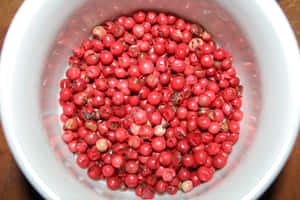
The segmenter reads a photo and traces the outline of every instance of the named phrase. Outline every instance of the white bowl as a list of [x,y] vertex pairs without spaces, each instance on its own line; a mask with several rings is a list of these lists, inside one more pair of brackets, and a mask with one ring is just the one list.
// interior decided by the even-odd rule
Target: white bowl
[[[80,40],[89,35],[93,26],[118,15],[127,14],[141,8],[149,10],[167,11],[204,25],[212,33],[219,44],[231,51],[235,59],[235,65],[245,87],[244,108],[245,116],[242,125],[239,141],[234,147],[227,166],[216,173],[212,181],[199,186],[189,193],[179,193],[171,197],[175,199],[194,199],[211,200],[226,199],[235,200],[256,198],[265,190],[278,174],[288,157],[296,138],[299,121],[300,101],[299,90],[300,82],[299,53],[296,40],[289,24],[276,2],[269,0],[260,1],[222,0],[76,0],[70,1],[54,0],[26,0],[17,13],[10,27],[3,46],[1,65],[1,115],[7,140],[15,158],[25,175],[39,192],[47,199],[136,199],[133,192],[117,192],[108,190],[104,182],[89,180],[82,169],[76,167],[74,159],[64,143],[60,140],[61,131],[58,100],[59,80],[63,75],[72,47],[79,44]],[[169,195],[156,195],[156,199],[169,199]]]

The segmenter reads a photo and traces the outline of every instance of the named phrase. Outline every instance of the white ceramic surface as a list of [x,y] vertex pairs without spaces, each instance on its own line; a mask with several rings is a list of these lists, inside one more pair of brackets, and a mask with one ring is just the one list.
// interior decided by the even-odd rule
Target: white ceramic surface
[[[60,138],[61,128],[59,121],[59,106],[57,100],[59,88],[59,80],[63,75],[72,47],[78,44],[90,31],[93,26],[113,17],[130,13],[140,8],[167,11],[204,25],[214,36],[218,43],[232,52],[235,59],[235,65],[245,87],[244,107],[245,115],[242,125],[239,142],[235,145],[227,166],[216,173],[212,181],[196,188],[188,194],[179,193],[171,197],[175,199],[191,199],[214,200],[224,199],[237,200],[256,199],[274,179],[281,169],[289,155],[297,135],[300,109],[299,82],[299,54],[296,40],[290,26],[276,2],[269,0],[172,0],[103,0],[27,0],[18,11],[10,27],[3,47],[1,63],[1,116],[7,140],[15,158],[25,175],[39,192],[47,199],[77,200],[88,199],[135,199],[133,192],[110,192],[103,182],[90,181],[83,171],[75,166],[73,158]],[[169,199],[168,195],[156,195],[156,199]]]

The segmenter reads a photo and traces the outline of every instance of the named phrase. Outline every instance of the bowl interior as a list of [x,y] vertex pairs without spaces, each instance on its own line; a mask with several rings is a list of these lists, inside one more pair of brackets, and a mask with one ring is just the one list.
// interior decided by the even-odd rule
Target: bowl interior
[[[34,1],[27,1],[20,10],[16,21],[23,17],[27,19],[22,26],[23,30],[21,34],[14,38],[21,48],[16,48],[13,67],[7,71],[7,79],[10,84],[6,89],[10,102],[3,97],[3,112],[10,113],[5,116],[11,139],[10,144],[15,148],[14,153],[20,165],[36,187],[47,197],[65,199],[96,199],[100,197],[106,199],[136,199],[134,192],[113,192],[107,189],[104,181],[91,181],[83,170],[76,166],[74,156],[68,151],[68,147],[60,138],[62,133],[59,118],[61,111],[58,101],[59,81],[63,76],[67,66],[68,58],[72,53],[72,47],[79,45],[81,40],[89,35],[93,26],[121,15],[128,15],[139,9],[161,11],[173,13],[190,21],[201,24],[211,33],[218,44],[233,54],[234,64],[244,86],[243,110],[245,115],[241,125],[240,138],[229,158],[227,166],[216,173],[212,181],[201,185],[188,194],[178,193],[172,199],[197,199],[200,195],[202,199],[219,199],[221,194],[228,194],[228,199],[239,199],[256,196],[257,192],[252,189],[261,190],[274,174],[281,166],[294,139],[296,122],[290,121],[289,113],[293,113],[293,105],[297,104],[292,100],[286,106],[286,99],[294,97],[291,86],[292,80],[286,48],[281,41],[282,37],[261,3],[247,2],[247,6],[242,1],[200,0],[175,0],[171,2],[167,0],[88,0],[68,2],[68,7],[60,0],[53,1],[41,1],[33,6]],[[269,6],[280,18],[283,27],[289,28],[277,6],[272,2]],[[171,198],[167,195],[157,195],[156,198],[163,199]],[[32,13],[27,12],[33,5]],[[7,44],[11,40],[8,35]],[[24,134],[17,135],[21,130]],[[22,104],[17,103],[22,98]],[[18,121],[18,126],[13,125]]]

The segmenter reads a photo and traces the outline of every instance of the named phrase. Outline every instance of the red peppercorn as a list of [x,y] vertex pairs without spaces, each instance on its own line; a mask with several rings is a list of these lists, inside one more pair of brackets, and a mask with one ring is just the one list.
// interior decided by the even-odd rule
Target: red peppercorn
[[110,49],[111,53],[115,56],[119,56],[123,53],[124,49],[124,47],[121,42],[117,42],[113,43],[110,47]]
[[65,131],[62,136],[62,139],[67,143],[71,142],[74,138],[73,133],[70,131]]
[[133,33],[135,37],[139,38],[143,37],[144,33],[145,33],[145,29],[144,26],[137,24],[135,24],[132,30]]
[[199,97],[199,105],[205,107],[209,106],[211,102],[211,98],[208,96],[204,94],[201,94]]
[[155,191],[153,187],[149,185],[146,185],[143,189],[141,197],[144,199],[153,199],[154,195],[155,195]]
[[200,62],[201,60],[201,65],[206,68],[212,67],[214,63],[213,57],[210,55],[204,55],[202,56]]
[[135,149],[136,149],[141,145],[141,141],[140,137],[136,136],[129,136],[128,143],[129,146]]
[[105,35],[104,35],[102,39],[103,41],[104,46],[108,48],[115,42],[115,37],[111,34],[107,34]]
[[181,181],[184,181],[190,179],[190,171],[189,170],[185,168],[181,168],[178,172],[178,176]]
[[206,182],[210,180],[212,178],[213,174],[214,173],[211,173],[210,169],[206,167],[203,167],[203,166],[199,168],[198,169],[197,171],[199,179],[204,182]]
[[74,80],[79,78],[80,74],[80,69],[76,67],[72,67],[68,69],[66,73],[66,75],[69,79]]
[[151,12],[151,11],[147,13],[146,20],[148,22],[151,24],[152,24],[156,23],[157,17],[156,13],[155,12]]
[[77,151],[76,144],[77,146],[77,142],[78,141],[74,140],[68,143],[68,147],[69,151],[75,153]]
[[149,156],[152,152],[152,147],[149,143],[145,143],[141,145],[139,149],[140,154],[142,154],[144,156]]
[[127,173],[131,173],[134,174],[138,172],[139,168],[139,166],[137,162],[132,160],[130,160],[126,162],[125,165],[125,169]]
[[88,166],[90,161],[89,160],[88,156],[85,154],[78,154],[76,161],[77,161],[78,166],[79,166],[83,168]]
[[205,132],[201,134],[201,139],[203,143],[207,144],[211,142],[212,142],[213,138],[213,135],[208,132]]
[[171,164],[172,160],[172,154],[168,151],[165,151],[161,152],[159,159],[160,163],[165,166],[167,166]]
[[92,45],[92,41],[89,39],[87,38],[83,40],[81,44],[85,50],[91,49],[93,46]]
[[67,116],[73,116],[76,112],[76,106],[72,103],[68,103],[64,105],[63,108],[63,113]]
[[115,190],[119,188],[121,183],[120,182],[119,178],[115,177],[109,177],[107,180],[107,185],[111,190]]
[[228,159],[229,156],[228,153],[224,152],[226,151],[220,150],[219,153],[214,157],[219,156],[225,158],[223,159]]
[[97,150],[99,149],[96,148],[96,146],[93,146],[87,150],[87,155],[90,160],[95,161],[100,159],[101,157],[101,152]]
[[188,109],[187,111],[186,107],[180,106],[182,107],[177,108],[176,113],[176,117],[177,115],[178,119],[182,119],[180,120],[186,119],[188,113]]
[[124,142],[129,136],[129,135],[128,131],[124,128],[120,128],[116,129],[115,133],[116,139],[118,142]]
[[106,50],[103,50],[100,55],[101,62],[104,64],[108,64],[112,63],[113,59],[113,55],[111,54],[112,53]]
[[236,109],[240,109],[242,105],[242,100],[240,98],[237,98],[233,99],[231,103],[232,103],[232,106]]
[[193,166],[195,161],[194,162],[194,158],[193,154],[186,154],[184,157],[183,155],[182,162],[185,167],[192,167]]
[[160,193],[164,193],[165,192],[167,187],[167,183],[162,180],[161,180],[157,181],[157,182],[155,186],[156,191]]
[[148,158],[146,163],[147,167],[148,167],[152,170],[156,170],[159,166],[159,162],[158,159],[154,158],[155,157],[152,157]]
[[190,150],[190,146],[186,140],[180,140],[177,144],[177,150],[183,153],[186,153]]
[[152,146],[153,150],[159,152],[163,151],[166,147],[166,142],[164,137],[155,137],[152,141]]
[[222,168],[226,165],[227,161],[227,159],[221,156],[215,156],[213,160],[213,166],[216,168]]
[[[123,22],[121,23],[115,23],[112,27],[112,31],[111,29],[112,34],[116,37],[120,37],[124,34],[125,30],[124,26],[123,26],[125,22],[126,21],[122,19]],[[119,19],[121,19],[120,17]]]
[[172,25],[173,24],[175,23],[177,18],[175,17],[177,16],[172,15],[168,15],[168,24]]
[[192,182],[193,186],[196,186],[201,184],[201,182],[198,176],[196,171],[192,171],[194,172],[191,172],[191,174],[190,178]]
[[232,88],[228,88],[224,89],[223,93],[223,97],[226,101],[230,101],[234,99],[236,95],[236,91]]
[[195,162],[199,165],[203,165],[205,162],[207,157],[207,153],[204,151],[199,150],[199,151],[194,152],[194,158]]
[[60,92],[60,96],[62,100],[67,101],[71,99],[72,97],[72,93],[70,89],[68,88],[63,88]]
[[151,139],[153,137],[154,133],[152,127],[149,125],[145,125],[141,126],[138,132],[139,136],[144,139]]
[[206,116],[202,116],[198,118],[197,119],[197,123],[200,129],[205,130],[209,128],[211,123],[211,120]]
[[139,125],[146,123],[147,121],[147,113],[145,111],[141,110],[137,112],[133,115],[133,118],[136,124],[141,124]]
[[83,47],[79,46],[77,46],[73,48],[73,54],[79,58],[81,58],[84,54],[85,51]]
[[198,111],[198,107],[199,107],[197,102],[194,100],[189,100],[187,106],[189,110],[194,111]]
[[156,106],[154,105],[158,105],[160,103],[161,99],[161,94],[158,92],[154,91],[152,92],[148,95],[148,99],[147,99],[150,104]]
[[144,22],[144,21],[146,18],[146,14],[144,12],[140,11],[139,11],[133,15],[134,19],[136,23],[140,23]]
[[138,180],[137,175],[133,174],[129,174],[125,177],[125,181],[126,185],[130,188],[133,188],[137,186],[138,182]]
[[100,179],[101,172],[101,168],[97,165],[94,165],[88,169],[87,173],[90,178],[95,179],[95,180]]
[[220,151],[220,147],[219,144],[215,143],[211,142],[213,143],[209,143],[207,146],[206,151],[208,154],[208,155],[213,156],[211,155],[215,155]]
[[117,154],[121,154],[125,153],[125,152],[127,148],[127,143],[115,143],[112,147],[112,152]]
[[168,186],[167,187],[167,192],[172,195],[176,194],[178,189],[177,186],[170,185]]
[[171,82],[172,88],[175,90],[181,90],[184,86],[184,81],[185,81],[183,77],[179,76],[176,76],[176,78],[175,76]]
[[102,26],[96,26],[95,28],[94,26],[93,32],[93,36],[99,39],[100,40],[102,40],[104,36],[104,34],[105,36],[107,32],[106,31],[104,27]]
[[82,140],[81,140],[77,142],[76,146],[77,152],[81,153],[85,153],[86,152],[88,147],[87,143]]
[[171,69],[176,73],[180,73],[183,72],[186,66],[185,62],[182,60],[177,59],[173,61],[171,65]]
[[232,120],[232,121],[229,122],[228,127],[229,127],[229,131],[233,133],[236,133],[240,131],[240,123],[237,121]]
[[212,134],[216,134],[220,131],[220,127],[221,128],[219,123],[217,122],[211,122],[209,128],[208,126],[208,131]]
[[229,153],[231,152],[233,147],[232,146],[232,142],[228,141],[224,141],[222,144],[222,148],[224,152]]
[[102,155],[102,158],[105,164],[111,164],[112,157],[110,153],[106,153]]
[[167,139],[166,143],[167,147],[172,148],[174,148],[177,144],[177,139],[175,137],[171,137]]
[[102,173],[105,177],[109,177],[113,175],[115,172],[115,170],[113,166],[111,165],[104,165],[102,168]]
[[101,52],[99,51],[103,50],[104,46],[102,42],[100,40],[94,39],[92,40],[93,46],[94,48],[92,49],[96,52]]
[[141,197],[142,195],[143,190],[143,186],[142,185],[138,185],[135,189],[135,192],[137,196]]
[[112,160],[112,166],[116,168],[121,168],[125,161],[123,157],[124,156],[118,155],[113,155]]
[[165,182],[171,182],[174,178],[176,175],[176,171],[174,169],[170,168],[165,168],[163,171],[162,177]]
[[224,54],[226,53],[224,49],[223,48],[219,48],[215,50],[214,53],[214,58],[218,60],[223,60],[224,59],[226,55]]
[[152,61],[150,60],[143,59],[145,60],[141,60],[139,64],[139,71],[144,75],[153,73],[154,69],[154,66]]
[[229,103],[224,103],[222,107],[222,110],[225,115],[230,115],[232,113],[233,109],[231,104]]
[[175,23],[175,28],[177,29],[184,30],[186,25],[185,21],[182,19],[177,19],[177,21]]
[[115,105],[119,105],[123,104],[124,100],[124,94],[121,92],[116,92],[118,91],[114,92],[112,97],[112,101]]
[[70,85],[71,81],[68,79],[62,79],[60,82],[60,87],[63,88],[68,88]]
[[186,43],[190,42],[190,41],[192,38],[192,33],[189,31],[186,30],[182,32],[182,41]]
[[232,118],[236,121],[238,121],[242,120],[243,116],[243,111],[239,110],[235,110],[232,114]]

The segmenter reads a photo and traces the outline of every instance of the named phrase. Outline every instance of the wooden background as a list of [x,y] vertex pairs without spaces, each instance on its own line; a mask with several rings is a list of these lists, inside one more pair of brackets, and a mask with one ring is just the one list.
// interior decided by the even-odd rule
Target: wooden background
[[[42,197],[32,188],[19,169],[14,160],[8,147],[3,134],[2,128],[0,126],[0,200],[19,200],[42,199]],[[300,136],[298,139],[291,155],[285,167],[276,180],[260,199],[261,200],[295,200],[300,199],[300,187],[299,189],[300,181]],[[23,1],[24,0],[0,0],[0,50],[8,27],[16,11]],[[282,0],[278,2],[286,14],[297,36],[298,44],[300,40],[300,0]]]

